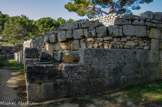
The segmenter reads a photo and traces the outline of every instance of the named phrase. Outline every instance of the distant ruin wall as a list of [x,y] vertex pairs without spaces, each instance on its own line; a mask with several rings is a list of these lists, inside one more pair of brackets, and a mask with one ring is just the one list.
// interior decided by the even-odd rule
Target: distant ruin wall
[[116,87],[121,87],[127,85],[135,84],[141,82],[145,82],[157,79],[162,78],[162,13],[158,12],[153,13],[148,11],[144,13],[140,16],[132,15],[125,15],[121,17],[112,15],[102,17],[97,20],[91,19],[92,21],[79,22],[75,23],[68,23],[64,24],[58,29],[54,31],[49,32],[41,38],[36,40],[29,40],[30,48],[24,48],[24,58],[26,73],[27,84],[28,94],[28,100],[37,101],[62,97],[87,94],[99,92]]
[[5,46],[0,46],[0,59],[14,59],[13,47]]

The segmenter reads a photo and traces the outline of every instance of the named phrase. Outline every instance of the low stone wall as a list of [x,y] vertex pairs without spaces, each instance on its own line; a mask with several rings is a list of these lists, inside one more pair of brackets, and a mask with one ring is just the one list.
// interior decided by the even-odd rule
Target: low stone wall
[[24,42],[23,51],[23,60],[25,66],[28,96],[28,100],[39,101],[56,98],[69,96],[89,94],[99,92],[116,87],[121,87],[127,85],[135,84],[141,82],[145,82],[150,81],[156,79],[162,78],[162,13],[158,12],[153,13],[148,11],[144,13],[140,16],[133,15],[115,16],[105,16],[108,21],[106,26],[106,23],[101,23],[104,17],[100,18],[97,20],[80,22],[63,24],[60,28],[54,31],[49,32],[41,38],[36,40],[29,40],[28,42]]
[[0,46],[0,59],[14,59],[13,47],[5,46]]

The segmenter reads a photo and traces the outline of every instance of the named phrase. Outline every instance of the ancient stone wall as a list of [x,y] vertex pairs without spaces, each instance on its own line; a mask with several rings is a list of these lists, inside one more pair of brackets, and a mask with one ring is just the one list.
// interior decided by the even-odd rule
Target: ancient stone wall
[[14,58],[13,47],[5,46],[0,46],[0,59],[13,59]]
[[111,15],[102,17],[97,20],[91,19],[93,21],[88,21],[72,23],[68,23],[64,24],[58,29],[54,31],[49,32],[40,39],[29,41],[30,48],[24,48],[24,57],[27,83],[28,95],[28,100],[39,101],[49,99],[78,95],[89,94],[99,92],[116,87],[121,87],[127,85],[135,84],[141,82],[145,82],[150,81],[156,79],[162,78],[162,13],[158,12],[153,13],[148,11],[144,13],[140,16],[132,15],[117,16]]

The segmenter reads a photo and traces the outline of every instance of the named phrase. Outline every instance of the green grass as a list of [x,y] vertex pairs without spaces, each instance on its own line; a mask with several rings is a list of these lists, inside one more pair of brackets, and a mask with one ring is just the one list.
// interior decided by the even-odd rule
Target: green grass
[[21,64],[12,59],[3,59],[5,60],[0,60],[0,68],[4,67],[10,70],[19,71],[20,73],[24,73],[24,66]]

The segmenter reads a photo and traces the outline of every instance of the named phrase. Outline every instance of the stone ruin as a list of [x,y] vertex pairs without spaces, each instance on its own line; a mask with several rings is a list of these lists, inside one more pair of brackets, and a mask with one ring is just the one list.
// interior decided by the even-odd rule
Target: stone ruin
[[106,16],[96,19],[91,19],[91,21],[78,22],[74,23],[68,23],[64,24],[58,29],[54,31],[49,32],[40,39],[33,39],[24,42],[23,46],[20,50],[15,53],[15,56],[19,56],[19,61],[24,64],[25,71],[26,77],[27,91],[27,95],[28,101],[40,101],[47,100],[64,97],[97,93],[102,92],[109,89],[123,87],[129,85],[133,85],[138,83],[151,81],[153,80],[162,78],[162,12],[154,12],[147,11],[140,16],[132,15],[117,16],[113,15]]
[[13,59],[14,58],[13,47],[7,46],[0,46],[0,59]]

